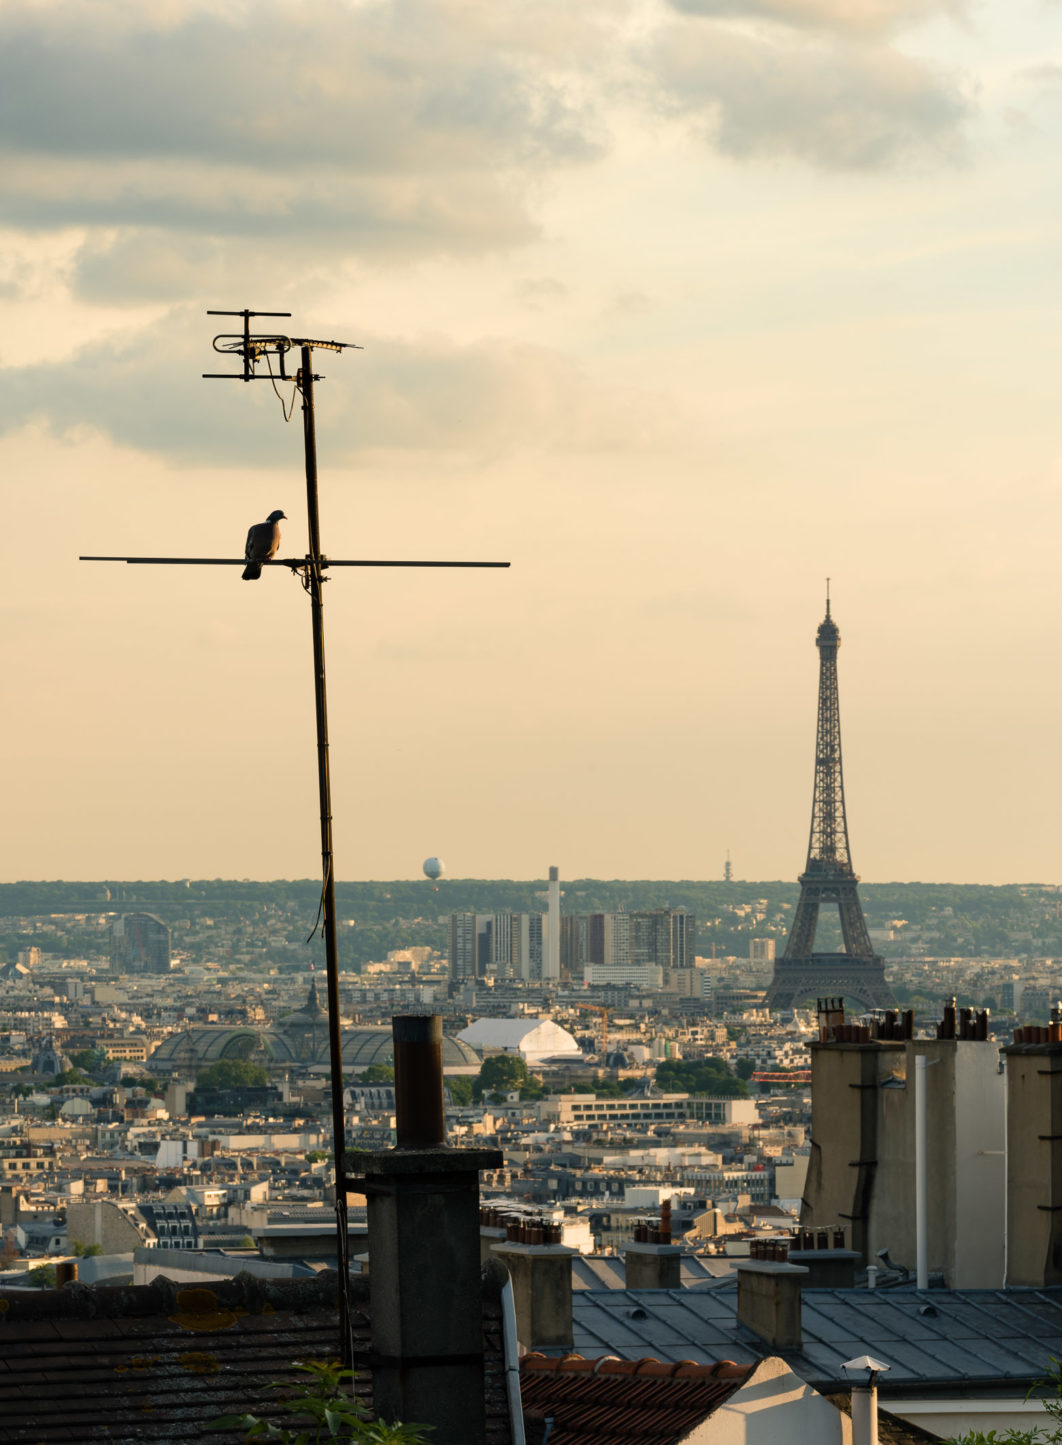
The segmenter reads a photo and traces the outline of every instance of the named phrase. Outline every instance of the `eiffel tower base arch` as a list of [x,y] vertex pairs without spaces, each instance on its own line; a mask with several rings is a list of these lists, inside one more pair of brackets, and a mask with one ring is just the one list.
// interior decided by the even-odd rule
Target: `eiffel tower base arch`
[[845,953],[817,953],[777,961],[772,981],[767,993],[766,1004],[772,1010],[789,1009],[799,1006],[803,1000],[827,996],[842,996],[847,1001],[857,1001],[869,1009],[895,1007],[896,1000],[885,978],[883,960],[875,955],[865,958],[855,958]]

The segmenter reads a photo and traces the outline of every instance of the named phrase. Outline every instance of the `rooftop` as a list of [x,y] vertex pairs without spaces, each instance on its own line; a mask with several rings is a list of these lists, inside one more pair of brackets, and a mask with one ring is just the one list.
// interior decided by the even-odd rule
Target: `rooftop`
[[[868,1352],[891,1367],[879,1383],[885,1396],[898,1387],[959,1388],[971,1382],[1013,1391],[1050,1374],[1052,1357],[1062,1356],[1062,1287],[995,1290],[809,1289],[802,1294],[802,1349],[778,1351],[795,1372],[818,1389],[844,1389],[850,1384],[841,1368],[845,1362]],[[573,1291],[573,1333],[575,1349],[587,1355],[613,1354],[634,1361],[650,1354],[665,1362],[693,1361],[711,1365],[728,1359],[749,1365],[768,1353],[763,1343],[736,1319],[737,1284],[727,1279],[700,1287],[663,1291],[580,1289]]]

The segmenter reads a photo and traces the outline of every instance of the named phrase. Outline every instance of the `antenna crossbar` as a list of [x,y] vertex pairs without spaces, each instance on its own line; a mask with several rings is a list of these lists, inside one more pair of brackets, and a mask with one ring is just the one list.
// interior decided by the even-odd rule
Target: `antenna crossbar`
[[[339,559],[302,557],[298,558],[275,558],[259,563],[263,567],[301,568],[314,563],[323,570],[330,567],[461,568],[508,568],[512,564],[507,561],[423,560],[389,559]],[[129,564],[160,565],[191,565],[246,566],[246,558],[151,557],[147,556],[95,556],[81,555],[79,561],[123,562]]]

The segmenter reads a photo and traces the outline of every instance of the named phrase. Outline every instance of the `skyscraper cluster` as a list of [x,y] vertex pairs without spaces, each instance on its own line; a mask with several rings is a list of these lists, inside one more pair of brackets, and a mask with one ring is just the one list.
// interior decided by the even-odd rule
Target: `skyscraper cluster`
[[602,971],[601,981],[605,981],[610,970],[626,974],[632,970],[659,969],[693,969],[695,956],[696,919],[686,908],[665,908],[630,912],[557,915],[558,969],[550,970],[549,913],[500,913],[494,914],[452,913],[450,923],[450,968],[453,981],[486,977],[532,982],[561,977],[575,981],[589,979],[588,968]]
[[545,948],[548,932],[547,916],[540,913],[520,913],[504,912],[494,914],[452,913],[450,921],[450,976],[453,981],[491,977],[501,980],[539,981],[548,976],[544,969]]

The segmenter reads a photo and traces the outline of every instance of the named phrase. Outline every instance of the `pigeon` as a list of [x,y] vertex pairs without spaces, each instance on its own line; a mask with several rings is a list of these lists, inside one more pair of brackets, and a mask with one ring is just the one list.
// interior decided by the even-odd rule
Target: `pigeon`
[[281,536],[279,525],[279,520],[286,520],[286,514],[279,510],[274,510],[265,521],[251,526],[247,535],[245,554],[247,565],[242,574],[242,580],[256,580],[261,577],[262,563],[273,558],[279,547]]

